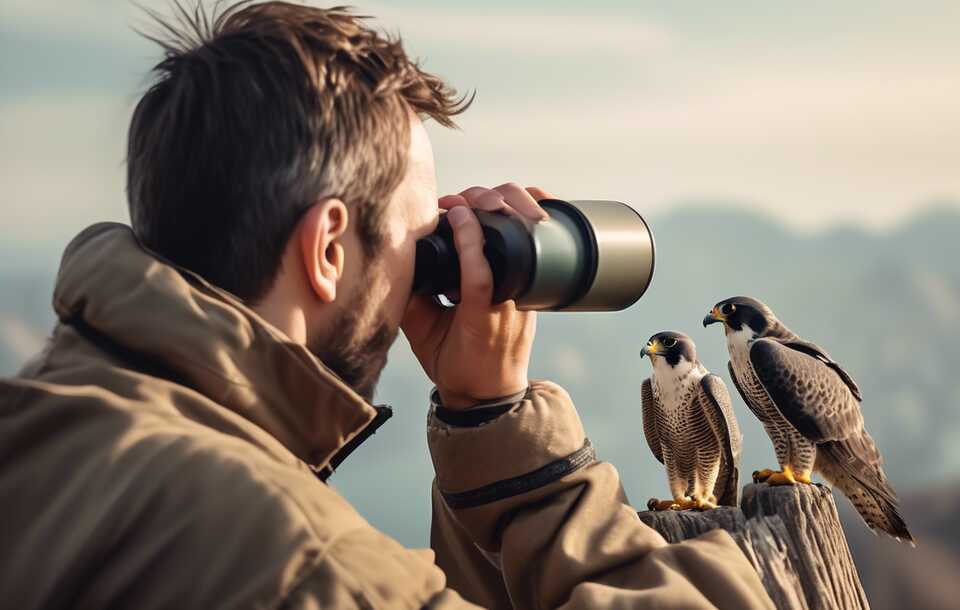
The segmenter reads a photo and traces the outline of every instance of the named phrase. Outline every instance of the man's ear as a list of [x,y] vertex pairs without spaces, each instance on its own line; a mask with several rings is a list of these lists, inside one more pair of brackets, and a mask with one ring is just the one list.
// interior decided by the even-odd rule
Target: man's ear
[[298,238],[303,265],[314,293],[323,303],[331,303],[337,298],[337,284],[343,275],[345,259],[345,251],[340,239],[346,231],[348,224],[348,209],[340,199],[328,199],[317,203],[302,217],[298,230]]

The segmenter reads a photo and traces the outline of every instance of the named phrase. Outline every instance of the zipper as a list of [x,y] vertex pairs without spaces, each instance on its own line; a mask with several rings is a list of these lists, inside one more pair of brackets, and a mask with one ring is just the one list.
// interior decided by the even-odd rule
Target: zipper
[[393,408],[388,405],[373,405],[377,413],[374,418],[348,442],[341,447],[331,458],[325,466],[315,470],[315,474],[321,481],[326,482],[344,460],[356,449],[371,436],[388,420],[393,416]]

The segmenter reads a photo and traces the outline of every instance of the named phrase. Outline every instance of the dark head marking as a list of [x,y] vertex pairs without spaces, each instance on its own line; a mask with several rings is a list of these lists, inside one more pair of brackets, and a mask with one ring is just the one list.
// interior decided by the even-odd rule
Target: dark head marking
[[723,322],[725,326],[733,331],[740,331],[747,325],[758,337],[771,336],[778,336],[781,330],[786,330],[766,304],[754,298],[746,296],[736,296],[724,300],[717,303],[703,321],[704,326],[717,322]]
[[662,357],[671,366],[676,366],[679,362],[681,357],[692,363],[697,361],[696,349],[693,341],[690,337],[683,333],[671,331],[663,331],[653,335],[642,350],[642,355],[648,355],[652,358]]

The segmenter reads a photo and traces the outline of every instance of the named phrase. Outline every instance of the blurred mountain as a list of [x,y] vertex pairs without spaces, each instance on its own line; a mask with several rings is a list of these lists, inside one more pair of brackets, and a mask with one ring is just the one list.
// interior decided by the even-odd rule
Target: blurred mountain
[[922,488],[901,489],[902,507],[917,542],[915,549],[887,538],[876,537],[868,530],[848,502],[837,500],[849,545],[873,610],[899,610],[904,608],[937,610],[957,607],[960,600],[960,525],[955,512],[960,504],[960,477],[949,481]]
[[[642,440],[639,398],[641,381],[650,374],[650,363],[640,359],[640,349],[650,335],[665,328],[685,331],[696,340],[704,364],[727,381],[745,437],[742,473],[775,465],[772,449],[757,420],[741,402],[728,378],[723,333],[718,327],[702,328],[700,320],[716,301],[744,293],[765,300],[788,326],[809,340],[819,343],[849,370],[864,391],[864,419],[885,456],[888,476],[897,488],[926,488],[960,474],[960,377],[955,371],[960,354],[960,208],[935,207],[881,234],[847,226],[816,233],[796,232],[765,216],[740,210],[687,207],[650,220],[657,240],[657,271],[649,293],[629,311],[605,314],[541,314],[531,375],[560,382],[572,395],[601,458],[615,463],[635,506],[666,493],[665,475]],[[393,350],[376,398],[397,408],[395,418],[343,465],[331,481],[376,525],[408,545],[427,545],[431,468],[425,446],[424,421],[429,386],[402,338]],[[9,259],[0,269],[0,374],[12,374],[48,332],[53,319],[50,302],[55,268],[22,273]],[[910,501],[906,514],[911,525],[921,531],[930,507],[945,502],[931,495],[930,504]],[[849,522],[848,534],[870,533],[860,523]],[[895,547],[889,552],[899,557],[911,549]]]

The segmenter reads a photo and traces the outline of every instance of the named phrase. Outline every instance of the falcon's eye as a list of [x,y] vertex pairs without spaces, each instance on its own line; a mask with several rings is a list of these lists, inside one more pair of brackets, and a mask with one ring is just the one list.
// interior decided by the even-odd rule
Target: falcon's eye
[[674,347],[677,343],[677,340],[674,338],[665,338],[662,342],[662,343],[666,348],[670,348]]
[[721,313],[725,315],[730,315],[736,311],[736,305],[728,303],[721,307]]

